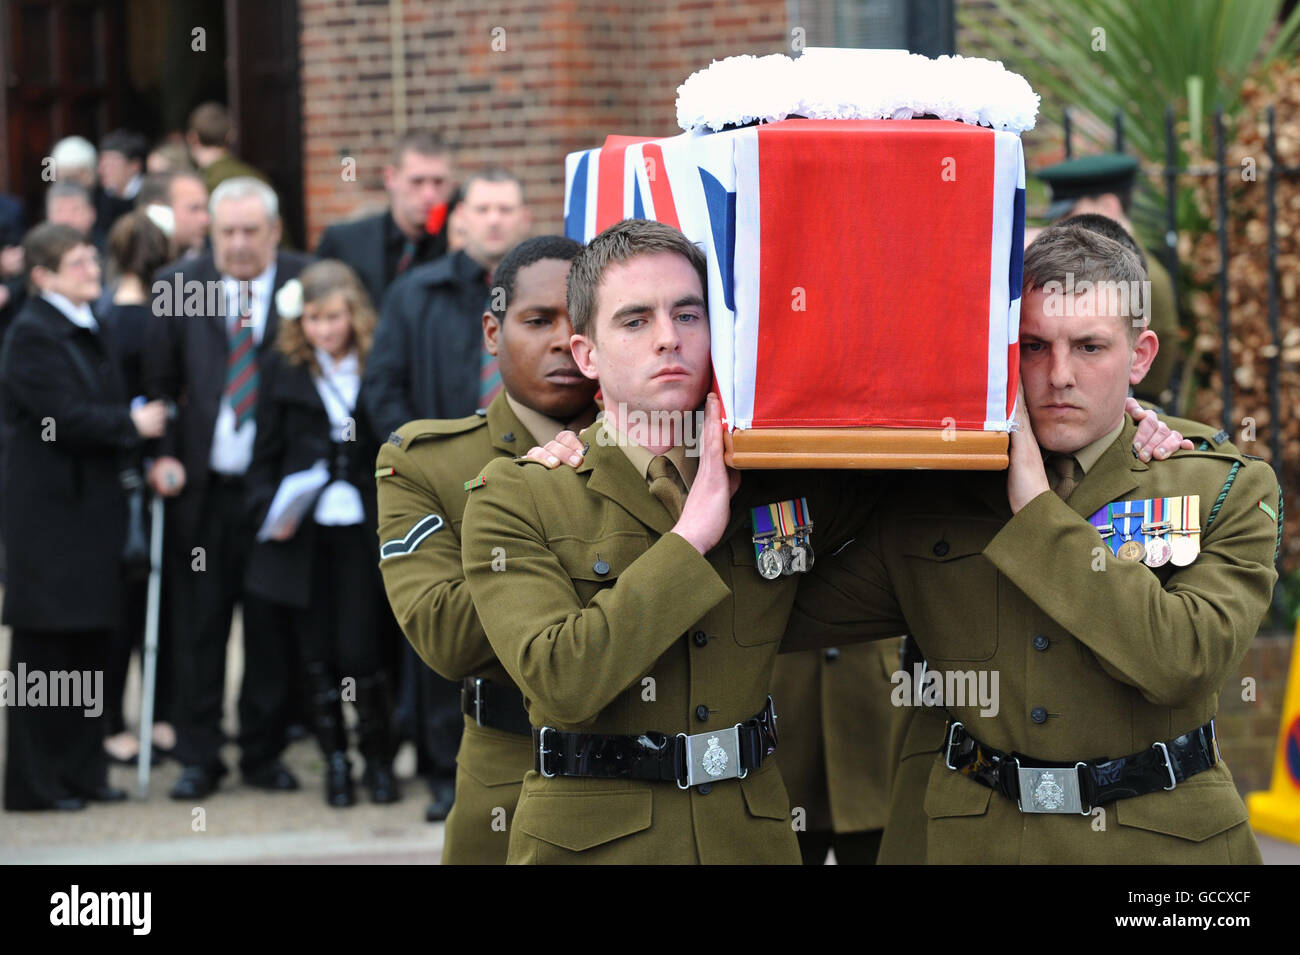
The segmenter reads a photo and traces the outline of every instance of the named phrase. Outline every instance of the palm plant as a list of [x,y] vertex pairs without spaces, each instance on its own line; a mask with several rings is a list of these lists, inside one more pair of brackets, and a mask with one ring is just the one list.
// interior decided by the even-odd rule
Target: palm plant
[[[1219,105],[1230,114],[1237,102],[1242,81],[1263,62],[1294,54],[1300,46],[1300,5],[1279,25],[1280,0],[990,0],[1006,19],[1002,24],[968,17],[959,25],[983,54],[993,55],[1024,76],[1043,98],[1040,118],[1050,121],[1059,118],[1064,108],[1090,115],[1081,128],[1098,132],[1108,130],[1115,113],[1122,113],[1128,145],[1150,163],[1165,160],[1165,113],[1170,107],[1185,124],[1177,160],[1184,165],[1183,147],[1193,143],[1201,153],[1213,155],[1213,112]],[[1135,197],[1134,223],[1150,246],[1164,231],[1161,207],[1155,195],[1145,190]],[[1193,227],[1194,210],[1188,202],[1179,202],[1180,227]]]

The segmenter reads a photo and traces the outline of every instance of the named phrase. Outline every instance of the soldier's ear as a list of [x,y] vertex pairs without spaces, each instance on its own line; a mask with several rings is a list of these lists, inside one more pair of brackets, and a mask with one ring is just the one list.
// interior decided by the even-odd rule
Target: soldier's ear
[[570,340],[570,345],[576,364],[583,375],[595,381],[598,377],[595,360],[596,356],[596,346],[594,340],[585,335],[573,334]]
[[1158,336],[1148,329],[1141,332],[1133,346],[1133,360],[1130,367],[1129,384],[1135,385],[1141,382],[1147,373],[1159,350]]
[[499,340],[502,328],[500,320],[490,311],[485,311],[482,316],[483,333],[485,348],[490,355],[495,356],[499,354],[500,344]]

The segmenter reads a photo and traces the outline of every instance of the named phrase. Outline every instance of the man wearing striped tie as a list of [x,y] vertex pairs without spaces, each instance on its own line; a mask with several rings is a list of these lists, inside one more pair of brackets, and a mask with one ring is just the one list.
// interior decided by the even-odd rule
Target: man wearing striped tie
[[[492,287],[492,276],[508,251],[527,236],[531,221],[519,179],[502,169],[488,169],[468,177],[458,215],[464,234],[464,247],[429,264],[414,267],[394,282],[386,296],[365,373],[362,400],[376,434],[390,435],[411,419],[460,419],[488,406],[502,387],[496,359],[485,352],[481,316],[492,308],[492,296],[504,293]],[[454,799],[455,759],[463,727],[458,686],[434,674],[404,642],[404,671],[399,717],[414,716],[418,755],[417,771],[428,780],[433,799],[425,815],[431,822],[446,818]]]
[[162,442],[150,479],[155,492],[168,497],[166,583],[176,645],[175,697],[180,705],[177,753],[186,769],[170,795],[188,801],[213,792],[227,771],[219,756],[226,650],[235,602],[242,604],[245,668],[239,701],[240,768],[245,782],[270,791],[296,789],[298,783],[278,759],[284,747],[292,655],[286,627],[278,626],[271,605],[242,591],[246,561],[256,530],[246,514],[245,476],[254,444],[260,356],[273,346],[279,321],[273,296],[311,260],[298,253],[277,251],[281,229],[276,194],[268,185],[247,176],[224,181],[211,196],[212,253],[166,267],[155,277],[153,310],[159,324],[145,358],[146,388],[151,396],[175,400],[178,412]]

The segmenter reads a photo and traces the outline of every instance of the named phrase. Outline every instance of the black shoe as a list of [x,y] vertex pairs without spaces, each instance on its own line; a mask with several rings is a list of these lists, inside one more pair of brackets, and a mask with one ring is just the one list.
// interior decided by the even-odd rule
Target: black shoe
[[81,796],[87,801],[108,803],[125,801],[129,796],[125,790],[105,784],[92,790],[83,792]]
[[345,752],[339,751],[330,754],[327,760],[325,779],[326,803],[332,807],[341,808],[354,805],[356,801],[355,791],[351,773],[351,765]]
[[246,784],[253,787],[269,791],[294,791],[300,788],[298,781],[293,775],[280,761],[277,760],[255,771],[243,773],[243,779]]
[[454,802],[454,781],[442,779],[434,779],[429,782],[432,800],[426,809],[425,816],[427,822],[436,822],[445,820],[449,814]]
[[209,767],[199,766],[186,766],[180,778],[169,793],[170,798],[177,800],[190,800],[202,798],[216,791],[220,780],[227,772],[224,766]]
[[86,801],[82,798],[78,796],[70,796],[54,800],[48,808],[58,811],[75,811],[84,810],[87,805]]
[[370,791],[372,802],[379,804],[390,804],[400,801],[402,797],[400,787],[393,772],[391,764],[383,765],[375,765],[367,764],[366,770],[363,776],[363,781]]

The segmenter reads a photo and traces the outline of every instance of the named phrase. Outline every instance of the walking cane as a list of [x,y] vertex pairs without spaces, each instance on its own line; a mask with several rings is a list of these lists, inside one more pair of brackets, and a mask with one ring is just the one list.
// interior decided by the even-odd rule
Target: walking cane
[[147,798],[152,758],[152,727],[153,723],[161,589],[164,500],[162,496],[154,494],[151,501],[150,572],[148,583],[145,638],[142,653],[142,698],[140,722],[140,745],[138,761],[138,784],[140,798]]

